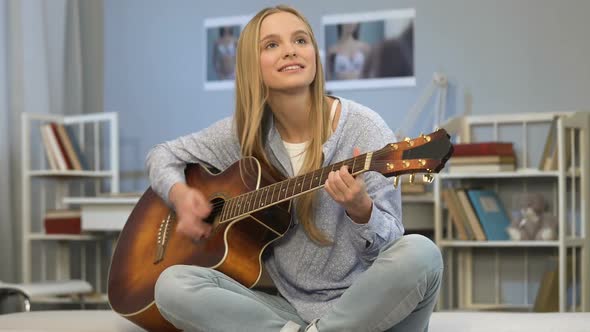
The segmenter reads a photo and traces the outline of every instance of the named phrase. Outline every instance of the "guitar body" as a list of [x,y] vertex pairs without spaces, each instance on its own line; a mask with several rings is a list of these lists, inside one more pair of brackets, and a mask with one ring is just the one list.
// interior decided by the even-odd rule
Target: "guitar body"
[[109,302],[114,311],[138,325],[150,331],[177,331],[174,327],[161,316],[154,303],[154,286],[161,272],[170,266],[179,264],[192,265],[213,268],[233,278],[247,287],[254,287],[259,280],[262,272],[262,253],[267,246],[285,234],[290,225],[290,201],[281,203],[227,222],[220,222],[219,214],[224,202],[229,199],[252,191],[274,182],[261,167],[255,158],[244,158],[218,174],[213,174],[201,166],[194,164],[188,165],[185,172],[187,184],[198,189],[213,203],[213,212],[207,221],[214,225],[210,238],[196,242],[175,231],[176,222],[174,213],[154,191],[150,188],[144,193],[132,212],[119,237],[116,249],[113,255],[109,274],[108,287]]

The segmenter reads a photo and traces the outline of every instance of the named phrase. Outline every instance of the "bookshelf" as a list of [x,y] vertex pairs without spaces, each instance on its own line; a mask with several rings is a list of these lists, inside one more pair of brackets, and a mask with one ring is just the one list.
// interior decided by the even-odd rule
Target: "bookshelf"
[[[590,216],[585,204],[590,198],[590,112],[572,112],[523,113],[517,114],[464,116],[454,118],[441,125],[456,139],[455,143],[469,143],[495,141],[513,142],[517,163],[515,171],[495,172],[474,172],[463,173],[443,171],[435,180],[433,189],[434,199],[435,241],[441,250],[445,261],[445,275],[438,307],[443,310],[515,310],[530,311],[536,307],[537,293],[543,286],[543,275],[554,269],[558,271],[557,298],[549,299],[558,311],[590,311]],[[511,212],[516,208],[514,196],[523,193],[541,193],[546,200],[547,210],[557,219],[557,238],[549,240],[505,240],[492,241],[460,240],[442,194],[446,190],[457,190],[457,188],[480,188],[496,191],[512,220]],[[545,147],[552,141],[555,148],[553,168],[542,167],[547,154]],[[575,264],[567,264],[570,259]],[[548,139],[552,131],[554,136]]]
[[[99,113],[68,116],[47,114],[23,113],[21,119],[21,160],[23,172],[21,198],[22,209],[21,224],[22,229],[21,250],[22,260],[21,269],[23,283],[58,280],[62,281],[74,279],[84,280],[91,284],[97,296],[89,295],[93,299],[106,292],[103,286],[107,271],[103,269],[105,234],[99,232],[75,234],[47,234],[44,229],[43,221],[45,212],[51,209],[68,209],[63,197],[73,195],[94,196],[103,193],[119,193],[119,179],[118,114],[113,112]],[[51,150],[44,127],[53,123],[67,130],[67,136],[75,145],[75,150],[70,146],[69,150]],[[61,153],[61,158],[79,158],[77,168],[71,164],[65,168],[57,166],[54,153]],[[78,297],[53,299],[45,297],[33,298],[32,302],[45,303],[80,302]]]

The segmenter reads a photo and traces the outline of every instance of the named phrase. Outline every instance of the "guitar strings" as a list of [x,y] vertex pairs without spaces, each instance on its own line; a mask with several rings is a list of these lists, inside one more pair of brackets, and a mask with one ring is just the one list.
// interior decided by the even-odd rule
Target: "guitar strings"
[[[222,202],[217,202],[212,205],[212,209],[215,209],[221,206],[222,207],[232,200],[237,199],[243,196],[254,193],[254,192],[263,190],[264,188],[271,187],[286,181],[288,182],[294,179],[299,178],[304,178],[310,174],[314,173],[318,171],[322,170],[322,176],[324,173],[324,169],[330,168],[330,165],[323,168],[318,169],[318,170],[301,175],[271,184],[267,186],[245,193],[239,195]],[[349,163],[355,164],[355,159],[364,156],[366,161],[366,157],[367,153],[359,156],[342,161],[331,165],[333,169],[336,165],[341,164],[338,168],[339,168],[345,165],[350,167]],[[389,152],[378,150],[373,155],[375,156]],[[378,163],[384,163],[378,161],[376,165],[381,165]],[[290,188],[288,184],[286,189]],[[292,182],[297,184],[297,181]]]
[[[271,184],[267,186],[245,193],[236,196],[224,201],[212,204],[212,209],[214,210],[219,208],[223,208],[229,202],[233,200],[239,199],[240,197],[254,193],[254,192],[263,190],[264,188],[268,188],[279,184],[285,181],[291,181],[294,179],[303,177],[305,183],[305,177],[320,170],[326,169],[331,166],[327,166],[325,167],[299,176]],[[339,168],[345,166],[351,166],[350,163],[355,164],[357,158],[362,157],[366,159],[367,153],[359,156],[342,161],[331,165],[333,170],[336,165],[343,164],[337,167]],[[384,149],[373,152],[373,156],[379,156],[385,154],[390,153],[390,151],[382,151],[386,149]],[[388,162],[384,161],[375,161],[371,163],[376,166],[380,166],[387,165]],[[286,189],[290,188],[288,184]],[[294,181],[295,184],[299,181]],[[324,173],[322,170],[322,177]]]

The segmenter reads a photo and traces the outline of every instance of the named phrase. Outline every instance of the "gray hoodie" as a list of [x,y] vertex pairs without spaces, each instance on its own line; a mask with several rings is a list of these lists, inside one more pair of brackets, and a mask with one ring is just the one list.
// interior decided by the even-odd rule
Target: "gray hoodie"
[[[375,172],[368,172],[362,175],[373,202],[373,207],[368,224],[357,224],[351,220],[340,205],[334,201],[322,188],[319,192],[315,223],[334,243],[330,246],[318,246],[309,239],[293,213],[294,225],[285,235],[267,248],[265,266],[282,296],[292,304],[304,320],[309,321],[321,317],[346,290],[362,272],[368,268],[384,245],[402,236],[403,232],[400,190],[394,188],[390,180]],[[200,162],[223,171],[241,158],[239,145],[232,119],[228,117],[199,132],[157,145],[148,154],[146,163],[152,188],[169,204],[168,193],[173,184],[184,181],[184,170],[186,163]],[[395,136],[380,116],[372,110],[353,101],[339,98],[342,104],[340,118],[336,129],[323,146],[325,166],[353,157],[353,147],[359,147],[362,153],[378,150],[387,144],[396,142]],[[267,123],[266,150],[270,160],[279,170],[289,177],[293,176],[291,162],[270,114],[266,118]]]

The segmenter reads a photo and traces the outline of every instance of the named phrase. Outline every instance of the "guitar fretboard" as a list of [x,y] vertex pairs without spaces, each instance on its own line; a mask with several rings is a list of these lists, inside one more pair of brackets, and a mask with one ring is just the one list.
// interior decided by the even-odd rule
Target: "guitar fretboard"
[[316,190],[322,187],[331,171],[338,170],[344,165],[348,166],[349,172],[354,175],[368,170],[367,159],[370,163],[370,154],[365,154],[339,162],[308,173],[284,180],[232,198],[226,201],[220,213],[221,223],[240,216],[248,214],[296,197],[302,194]]

